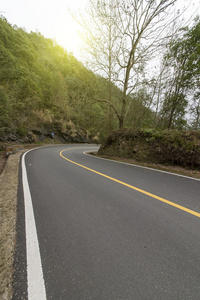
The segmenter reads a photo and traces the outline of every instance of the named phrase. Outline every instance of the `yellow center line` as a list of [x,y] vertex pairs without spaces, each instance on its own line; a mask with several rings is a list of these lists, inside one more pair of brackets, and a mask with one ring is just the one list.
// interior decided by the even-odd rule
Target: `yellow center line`
[[123,185],[139,192],[153,198],[165,203],[172,206],[177,208],[181,210],[191,214],[200,218],[200,213],[194,211],[183,206],[182,206],[170,201],[163,198],[155,195],[143,190],[131,185],[114,178],[104,174],[92,169],[80,164],[73,161],[65,157],[62,153],[65,151],[74,149],[75,148],[71,148],[63,150],[60,152],[60,156],[66,160],[78,166],[90,171],[106,178]]

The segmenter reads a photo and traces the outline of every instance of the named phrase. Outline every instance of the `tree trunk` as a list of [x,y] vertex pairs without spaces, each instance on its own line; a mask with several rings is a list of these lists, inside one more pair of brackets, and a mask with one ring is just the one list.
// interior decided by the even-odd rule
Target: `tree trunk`
[[125,118],[121,117],[119,119],[119,129],[123,129],[124,125],[124,119]]

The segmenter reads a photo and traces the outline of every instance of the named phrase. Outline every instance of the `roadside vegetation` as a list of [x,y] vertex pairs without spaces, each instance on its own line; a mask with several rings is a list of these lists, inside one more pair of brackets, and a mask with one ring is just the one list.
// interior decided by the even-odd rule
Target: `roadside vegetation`
[[101,156],[135,164],[138,164],[158,169],[162,169],[168,171],[195,177],[200,179],[200,132],[194,131],[180,131],[170,130],[160,131],[145,129],[147,130],[133,131],[124,128],[123,130],[112,132],[101,146],[97,154]]

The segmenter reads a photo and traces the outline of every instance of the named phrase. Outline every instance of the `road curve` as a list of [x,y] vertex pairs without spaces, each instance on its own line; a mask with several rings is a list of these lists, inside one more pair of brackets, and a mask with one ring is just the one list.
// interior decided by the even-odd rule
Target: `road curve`
[[[200,299],[200,181],[140,167],[101,159],[84,154],[85,151],[96,150],[98,146],[86,145],[64,145],[60,146],[44,147],[28,152],[24,159],[24,165],[27,175],[34,215],[37,241],[30,239],[30,244],[37,245],[41,266],[38,267],[42,280],[37,280],[37,275],[31,277],[29,273],[29,262],[27,244],[28,223],[31,218],[26,212],[26,201],[22,183],[23,179],[20,174],[19,179],[18,216],[17,227],[17,248],[15,260],[14,291],[13,299],[34,299],[34,295],[41,288],[37,286],[38,282],[45,287],[39,299],[83,300],[88,299],[121,299],[125,300],[158,299],[180,300],[189,299]],[[27,293],[27,281],[29,286],[34,286],[36,292]],[[35,255],[31,254],[29,259],[36,265]]]

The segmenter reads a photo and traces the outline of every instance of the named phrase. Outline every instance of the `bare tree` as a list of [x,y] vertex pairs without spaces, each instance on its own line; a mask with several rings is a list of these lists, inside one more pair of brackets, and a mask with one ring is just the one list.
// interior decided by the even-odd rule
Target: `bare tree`
[[112,129],[112,117],[113,111],[118,116],[118,112],[113,102],[113,82],[115,82],[115,72],[117,63],[117,59],[116,54],[117,54],[118,34],[116,25],[118,17],[118,9],[117,7],[118,1],[106,0],[100,1],[90,0],[87,7],[87,15],[90,18],[85,18],[81,15],[78,17],[72,13],[74,18],[84,29],[85,34],[81,36],[86,45],[85,49],[85,59],[86,65],[90,68],[97,74],[102,76],[108,80],[108,97],[105,99],[95,99],[95,101],[99,101],[108,103],[109,108],[109,122],[110,132]]
[[[177,0],[128,0],[124,1],[120,0],[100,0],[98,1],[90,0],[89,12],[90,18],[90,26],[85,24],[83,25],[87,31],[87,36],[86,41],[89,46],[89,57],[92,57],[95,67],[93,70],[97,71],[102,75],[106,75],[110,83],[110,88],[112,82],[116,83],[122,89],[122,95],[120,105],[116,104],[111,101],[111,96],[107,99],[101,99],[101,101],[108,102],[118,118],[119,124],[119,128],[123,127],[129,106],[130,96],[143,79],[142,77],[144,65],[152,56],[158,47],[162,45],[167,33],[165,29],[169,25],[172,20],[169,10]],[[110,89],[109,95],[112,95]]]

